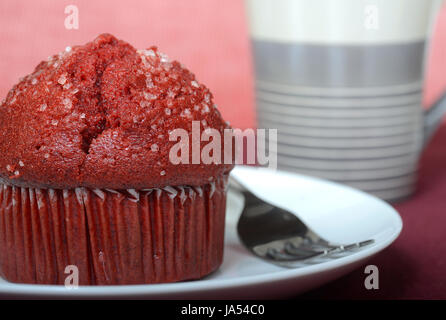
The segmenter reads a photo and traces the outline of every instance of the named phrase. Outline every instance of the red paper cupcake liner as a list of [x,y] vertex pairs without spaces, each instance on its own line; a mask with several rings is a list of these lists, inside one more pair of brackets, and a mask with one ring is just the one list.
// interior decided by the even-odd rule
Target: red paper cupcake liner
[[161,189],[139,190],[106,190],[79,188],[72,190],[39,189],[0,185],[0,275],[10,282],[49,284],[64,284],[67,276],[64,269],[71,264],[79,268],[79,285],[99,285],[161,283],[200,278],[217,269],[222,262],[225,218],[227,176],[222,176],[215,181],[201,187],[166,187]]

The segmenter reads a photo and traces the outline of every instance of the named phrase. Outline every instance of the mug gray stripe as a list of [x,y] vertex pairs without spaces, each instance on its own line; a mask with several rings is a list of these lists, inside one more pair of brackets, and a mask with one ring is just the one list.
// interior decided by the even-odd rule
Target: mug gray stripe
[[[344,152],[344,154],[334,155],[335,156],[325,153],[323,155],[317,154],[309,154],[305,155],[301,154],[296,154],[284,153],[278,149],[277,154],[279,158],[282,155],[289,157],[293,157],[310,160],[311,159],[319,160],[340,161],[353,160],[357,161],[368,160],[374,160],[389,159],[401,156],[406,156],[408,157],[415,154],[419,154],[419,150],[409,150],[405,152],[390,154],[385,154],[375,155],[371,154],[366,156],[365,154],[346,156]],[[269,152],[268,148],[266,152]]]
[[[386,188],[396,188],[406,186],[416,182],[418,170],[415,170],[411,172],[403,175],[397,176],[393,176],[386,178],[377,178],[352,180],[334,179],[330,179],[334,181],[348,185],[359,189],[372,191],[385,189]],[[296,172],[305,175],[306,173],[298,170],[297,168],[285,167],[279,167],[280,171],[284,169],[288,171]],[[330,178],[325,177],[327,176],[315,174],[310,176],[326,179]]]
[[291,166],[283,165],[279,163],[278,166],[281,170],[284,168],[294,170],[302,174],[320,177],[326,179],[340,181],[347,181],[351,182],[355,181],[357,182],[387,179],[397,178],[405,176],[416,173],[417,169],[413,167],[404,167],[380,170],[358,171],[344,170],[346,171],[331,171],[327,170],[323,171]]
[[321,167],[323,168],[308,166],[301,166],[299,162],[290,162],[284,161],[282,156],[278,164],[280,166],[286,166],[300,168],[310,170],[322,171],[333,172],[362,172],[382,170],[391,170],[398,169],[402,167],[408,167],[415,168],[417,165],[416,161],[412,161],[411,163],[407,164],[402,163],[397,165],[391,166],[392,165],[384,166],[370,167],[366,167],[362,169],[358,168],[347,167],[333,168]]
[[376,106],[362,106],[361,102],[350,106],[348,105],[343,105],[339,107],[334,105],[329,106],[329,104],[325,106],[309,105],[289,104],[285,104],[278,102],[263,100],[256,97],[256,104],[262,104],[266,105],[277,106],[291,109],[304,108],[311,110],[319,110],[324,111],[326,110],[345,111],[349,112],[354,111],[362,112],[362,110],[373,110],[382,111],[382,109],[397,108],[405,107],[414,105],[418,105],[421,109],[421,99],[422,95],[414,101],[416,102],[405,102],[388,105]]
[[416,183],[417,179],[417,172],[408,175],[404,177],[378,180],[374,181],[348,181],[336,180],[337,182],[346,184],[346,185],[363,190],[368,191],[377,191],[381,190],[385,188],[395,188],[402,187]]
[[291,125],[313,126],[324,127],[332,127],[332,128],[349,126],[356,127],[379,126],[405,124],[411,123],[420,116],[420,112],[414,111],[410,113],[401,114],[394,116],[368,117],[367,116],[352,118],[324,117],[317,117],[286,114],[282,114],[267,110],[258,111],[258,118],[265,119],[275,122],[278,122]]
[[397,202],[407,198],[408,197],[415,191],[416,187],[416,183],[406,186],[397,188],[385,189],[381,189],[381,190],[366,192],[372,195],[387,201],[392,202]]
[[308,108],[302,107],[288,106],[259,102],[257,105],[257,112],[261,113],[304,118],[333,119],[347,119],[376,118],[398,117],[414,113],[421,109],[421,106],[417,104],[413,105],[407,105],[395,107],[395,106],[387,108],[371,109],[351,109],[347,110],[343,109],[326,108],[320,109]]
[[[278,94],[286,96],[296,97],[311,98],[338,98],[342,99],[361,98],[367,99],[379,97],[387,98],[388,97],[395,97],[409,94],[418,93],[422,93],[422,86],[418,83],[417,87],[410,90],[402,91],[392,91],[388,90],[385,94],[379,94],[371,92],[365,92],[362,94],[357,94],[350,92],[345,91],[345,94],[330,94],[327,92],[329,88],[321,88],[318,90],[314,90],[311,95],[307,92],[299,92],[283,91],[275,90],[270,88],[262,87],[256,84],[255,88],[256,92],[260,92]],[[336,89],[340,90],[339,88]]]
[[374,87],[307,87],[283,84],[256,80],[255,85],[256,90],[261,90],[280,94],[322,97],[327,97],[331,98],[338,97],[342,98],[387,96],[398,95],[421,91],[423,85],[422,81],[417,81],[413,83],[401,84],[392,86]]
[[317,136],[297,134],[281,130],[282,131],[278,131],[278,135],[307,139],[321,139],[330,141],[331,140],[337,140],[341,139],[348,140],[353,140],[362,141],[368,139],[383,139],[399,137],[404,137],[410,135],[419,135],[421,134],[416,131],[408,132],[392,134],[387,135],[369,136],[344,136],[338,137],[330,135],[324,136]]
[[[416,134],[408,135],[402,135],[395,137],[375,138],[347,139],[349,138],[339,139],[330,139],[302,137],[293,136],[278,132],[278,136],[277,139],[282,143],[297,146],[324,148],[357,148],[362,146],[375,147],[396,146],[409,143],[415,143],[419,140]],[[267,135],[266,138],[269,142],[269,138]],[[271,141],[275,141],[272,138]]]
[[[277,143],[277,152],[281,154],[286,154],[290,156],[297,156],[334,159],[341,158],[360,159],[368,157],[381,157],[402,155],[418,151],[417,145],[414,143],[392,147],[379,147],[347,148],[338,148],[332,149],[324,148],[298,147]],[[269,147],[264,149],[269,151]]]
[[314,169],[318,170],[322,169],[331,170],[365,170],[393,168],[408,165],[416,166],[419,157],[417,154],[413,153],[414,154],[399,156],[367,160],[334,159],[305,158],[299,157],[292,157],[285,155],[279,155],[278,160],[285,164],[299,165],[310,169]]
[[374,45],[345,45],[329,44],[325,45],[302,43],[283,43],[254,39],[252,43],[256,79],[269,82],[301,86],[328,87],[349,87],[388,86],[420,81],[423,76],[423,62],[425,41],[420,41],[405,43]]
[[395,177],[403,175],[417,171],[415,163],[407,165],[401,165],[392,167],[378,168],[372,168],[359,170],[351,169],[318,169],[307,167],[300,166],[295,164],[281,163],[278,164],[283,166],[288,167],[299,169],[312,171],[319,172],[328,172],[326,173],[335,172],[340,174],[347,173],[351,172],[360,174],[361,173],[367,173],[371,174],[381,172],[387,172],[391,173],[393,172],[397,173],[393,176]]
[[307,124],[309,122],[303,121],[300,123],[296,123],[296,120],[291,123],[271,118],[264,118],[258,113],[257,118],[259,123],[266,124],[268,128],[275,128],[279,130],[280,127],[287,127],[295,129],[298,128],[327,129],[349,129],[353,130],[362,131],[368,129],[398,128],[413,128],[413,130],[418,129],[417,124],[420,117],[417,117],[413,119],[404,119],[400,122],[396,123],[386,123],[382,124],[376,123],[369,123],[365,124],[353,121],[346,123],[336,123],[336,121],[332,123],[327,123],[327,121],[323,121],[320,124],[316,122]]
[[347,99],[333,98],[312,98],[280,95],[271,93],[257,92],[256,95],[257,100],[272,103],[290,105],[298,105],[312,107],[323,107],[330,108],[334,107],[338,108],[349,107],[363,108],[364,107],[377,107],[375,108],[417,103],[421,104],[422,97],[421,93],[416,93],[405,95],[386,98],[381,97],[365,99],[361,98],[351,98]]
[[276,129],[280,132],[292,135],[305,136],[323,138],[349,138],[354,137],[358,138],[365,137],[378,137],[393,136],[403,134],[417,134],[421,136],[422,132],[421,130],[423,123],[420,118],[420,123],[415,123],[410,126],[396,126],[372,128],[319,128],[283,125],[283,124],[272,123],[258,118],[258,128],[271,129]]
[[[401,149],[405,147],[411,147],[416,142],[410,141],[406,143],[402,143],[394,145],[384,146],[368,146],[364,143],[362,146],[354,147],[344,147],[346,146],[338,147],[323,147],[303,145],[293,144],[288,143],[280,141],[271,140],[267,137],[264,139],[268,142],[277,142],[278,147],[281,146],[285,148],[293,149],[298,150],[313,150],[322,152],[324,151],[331,152],[338,151],[342,152],[347,151],[357,151],[364,150],[362,151],[375,150],[383,150],[381,151],[389,150],[393,150],[398,148]],[[411,148],[406,148],[409,149]]]
[[357,138],[365,138],[372,137],[376,138],[390,136],[394,136],[404,134],[419,134],[421,138],[421,134],[416,132],[415,128],[403,127],[397,127],[375,128],[364,130],[340,129],[341,128],[333,129],[329,129],[296,127],[286,128],[282,125],[280,129],[275,125],[262,125],[260,122],[259,128],[272,129],[276,129],[280,132],[291,135],[305,136],[309,137],[318,138],[349,138],[353,136]]
[[385,144],[369,144],[369,145],[365,142],[361,144],[360,143],[356,144],[342,143],[332,145],[324,144],[307,143],[299,141],[294,142],[288,141],[284,141],[279,137],[277,141],[266,137],[266,142],[276,142],[281,145],[298,148],[311,148],[316,149],[339,150],[345,150],[366,149],[389,148],[394,148],[412,145],[412,144],[416,143],[415,139],[413,138],[406,142],[402,143],[400,142],[392,144],[393,143]]

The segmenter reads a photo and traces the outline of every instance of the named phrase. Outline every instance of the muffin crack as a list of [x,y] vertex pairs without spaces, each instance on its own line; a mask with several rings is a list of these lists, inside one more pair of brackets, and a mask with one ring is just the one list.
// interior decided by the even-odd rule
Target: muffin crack
[[191,134],[192,121],[200,121],[200,133],[207,128],[214,128],[222,132],[226,127],[212,100],[212,95],[208,89],[196,80],[194,75],[179,62],[171,60],[154,46],[139,51],[129,44],[110,35],[105,34],[84,45],[69,47],[40,64],[32,74],[23,78],[10,92],[0,108],[0,123],[4,124],[0,139],[0,179],[14,184],[38,187],[71,188],[82,186],[94,188],[147,188],[167,185],[200,185],[211,177],[229,170],[233,165],[206,165],[194,166],[187,164],[179,166],[172,163],[169,157],[173,142],[168,138],[173,130],[182,129]]

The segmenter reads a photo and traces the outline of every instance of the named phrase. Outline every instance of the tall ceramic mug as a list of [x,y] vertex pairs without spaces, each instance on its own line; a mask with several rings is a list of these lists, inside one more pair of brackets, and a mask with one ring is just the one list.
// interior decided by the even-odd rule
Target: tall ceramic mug
[[249,23],[255,71],[257,118],[259,127],[278,129],[277,142],[278,168],[333,180],[367,191],[389,201],[404,198],[412,194],[416,186],[418,160],[423,147],[440,122],[446,106],[445,96],[425,113],[421,106],[424,65],[429,38],[435,18],[442,1],[436,0],[246,0],[246,9]]

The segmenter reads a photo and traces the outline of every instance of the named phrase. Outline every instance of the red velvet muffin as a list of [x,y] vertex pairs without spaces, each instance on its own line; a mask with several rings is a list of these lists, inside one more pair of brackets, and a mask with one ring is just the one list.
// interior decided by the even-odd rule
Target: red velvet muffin
[[222,261],[227,177],[233,165],[217,164],[173,164],[169,159],[169,150],[178,142],[169,140],[170,131],[180,128],[191,134],[193,121],[200,121],[200,129],[213,128],[221,133],[228,128],[212,101],[212,95],[206,87],[196,81],[195,76],[176,61],[171,61],[154,47],[141,51],[105,33],[86,45],[69,48],[39,64],[33,73],[25,77],[13,87],[0,107],[0,234],[0,275],[11,282],[50,284],[63,284],[67,275],[63,272],[68,264],[78,267],[80,284],[89,285],[132,284],[170,282],[203,277],[218,268]]

